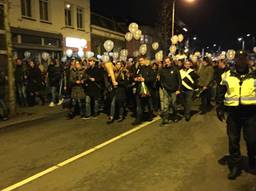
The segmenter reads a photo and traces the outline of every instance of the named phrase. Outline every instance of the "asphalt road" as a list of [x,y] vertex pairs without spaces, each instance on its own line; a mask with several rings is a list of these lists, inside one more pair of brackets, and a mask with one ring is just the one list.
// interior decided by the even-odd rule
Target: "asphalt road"
[[[213,112],[205,116],[195,115],[189,123],[183,120],[178,123],[163,127],[159,127],[159,121],[146,126],[140,130],[88,155],[18,188],[17,190],[28,191],[82,191],[86,190],[93,191],[138,191],[142,190],[177,191],[246,191],[256,191],[256,176],[245,172],[235,181],[230,181],[226,178],[228,171],[226,166],[221,166],[216,162],[227,152],[227,142],[224,124],[217,122]],[[133,120],[129,116],[123,123],[106,124],[106,116],[101,116],[97,119],[93,119],[86,121],[80,119],[66,120],[64,116],[58,117],[29,124],[0,131],[0,170],[1,174],[0,183],[0,189],[7,187],[57,164],[133,128],[131,124]]]

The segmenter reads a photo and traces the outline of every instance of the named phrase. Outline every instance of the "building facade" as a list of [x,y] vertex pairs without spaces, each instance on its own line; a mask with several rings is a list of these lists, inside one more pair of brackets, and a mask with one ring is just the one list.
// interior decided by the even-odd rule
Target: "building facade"
[[43,52],[47,52],[53,58],[60,58],[67,49],[73,49],[73,52],[78,52],[81,48],[85,51],[90,50],[91,37],[90,36],[90,0],[74,0],[70,1],[60,0],[9,0],[9,20],[11,28],[14,56],[22,58],[25,52],[30,52],[31,57],[40,61]]
[[125,33],[127,29],[127,25],[113,20],[103,16],[96,13],[92,13],[91,16],[91,31],[92,47],[92,51],[96,53],[94,54],[98,54],[102,55],[105,51],[103,45],[106,40],[112,40],[114,43],[114,49],[113,51],[119,52],[126,47],[125,37]]

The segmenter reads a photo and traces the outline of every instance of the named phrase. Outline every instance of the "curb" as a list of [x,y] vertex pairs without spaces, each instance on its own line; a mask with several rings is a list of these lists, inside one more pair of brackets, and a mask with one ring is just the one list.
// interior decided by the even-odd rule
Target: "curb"
[[28,117],[26,119],[22,119],[17,121],[10,122],[6,124],[1,124],[0,122],[0,130],[3,129],[13,127],[19,126],[23,126],[27,125],[32,122],[41,121],[52,120],[59,116],[61,116],[67,112],[65,111],[59,111],[59,112],[43,114],[38,115],[37,116],[36,113],[34,117],[30,116],[26,116]]

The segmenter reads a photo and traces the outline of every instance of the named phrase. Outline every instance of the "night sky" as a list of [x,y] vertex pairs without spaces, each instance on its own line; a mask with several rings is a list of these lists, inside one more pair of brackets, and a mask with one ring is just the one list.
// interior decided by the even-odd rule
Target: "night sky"
[[[223,48],[234,48],[240,45],[238,44],[237,38],[248,33],[256,35],[256,8],[254,5],[254,0],[198,0],[193,4],[189,4],[181,0],[177,0],[176,13],[179,18],[191,28],[190,33],[197,35],[200,41],[203,46],[211,46],[215,43]],[[141,24],[146,24],[155,25],[159,20],[160,5],[159,4],[160,0],[121,0],[110,0],[106,1],[98,0],[92,0],[91,3],[92,10],[103,15],[127,21],[135,20]]]

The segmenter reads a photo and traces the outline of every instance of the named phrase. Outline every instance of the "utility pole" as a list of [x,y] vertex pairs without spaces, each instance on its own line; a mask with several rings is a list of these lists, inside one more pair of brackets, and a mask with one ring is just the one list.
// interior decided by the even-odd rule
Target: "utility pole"
[[8,97],[10,113],[11,115],[15,115],[16,113],[16,100],[15,89],[15,85],[13,61],[12,48],[11,33],[9,23],[9,4],[8,0],[2,0],[4,8],[4,24],[6,45],[8,64]]

